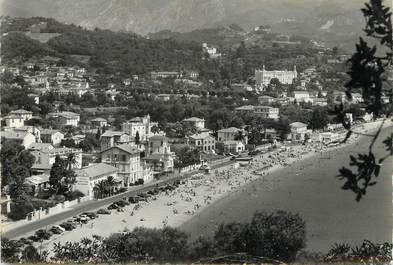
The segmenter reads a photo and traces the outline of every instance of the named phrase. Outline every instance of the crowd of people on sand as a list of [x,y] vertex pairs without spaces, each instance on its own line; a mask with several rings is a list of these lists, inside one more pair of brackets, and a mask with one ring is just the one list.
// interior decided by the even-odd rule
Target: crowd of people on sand
[[[296,162],[302,160],[307,156],[329,155],[330,150],[337,147],[329,147],[320,143],[306,143],[303,145],[295,145],[278,148],[266,153],[254,156],[252,160],[242,165],[235,163],[222,168],[219,168],[209,173],[198,173],[187,179],[182,180],[180,184],[175,188],[166,190],[157,194],[151,196],[147,199],[134,204],[129,205],[123,208],[124,211],[116,211],[105,220],[105,218],[98,218],[92,226],[92,234],[99,234],[101,230],[104,226],[107,233],[122,232],[118,229],[124,225],[125,230],[131,230],[138,226],[142,226],[159,228],[166,226],[178,226],[194,216],[205,207],[211,204],[218,199],[232,192],[238,192],[245,189],[244,185],[259,179],[266,182],[263,189],[273,189],[275,179],[270,179],[266,177],[274,170],[287,167]],[[80,235],[77,232],[66,239],[79,240]],[[299,171],[303,170],[309,164],[303,164],[299,166]],[[253,185],[255,191],[261,188],[257,184]],[[109,222],[114,226],[112,228],[107,226]],[[357,140],[353,137],[349,143]],[[295,176],[299,172],[294,172]],[[249,196],[254,196],[251,192]]]

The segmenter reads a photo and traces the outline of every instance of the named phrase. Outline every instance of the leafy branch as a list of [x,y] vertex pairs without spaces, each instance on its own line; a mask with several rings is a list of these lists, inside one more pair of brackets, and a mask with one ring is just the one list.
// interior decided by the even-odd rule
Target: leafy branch
[[[348,61],[351,69],[347,72],[351,79],[346,84],[346,95],[350,103],[352,100],[352,90],[361,90],[366,112],[372,114],[374,119],[381,117],[383,111],[384,105],[382,98],[384,92],[383,87],[385,69],[392,66],[393,45],[391,13],[389,8],[384,6],[382,0],[370,0],[361,10],[365,18],[366,24],[364,31],[367,36],[378,39],[383,48],[382,50],[387,50],[384,57],[377,55],[377,50],[376,46],[370,47],[362,37],[356,46],[356,51]],[[339,170],[338,178],[346,181],[341,189],[353,191],[356,195],[356,201],[360,201],[365,194],[368,187],[376,184],[375,178],[379,176],[381,164],[390,156],[393,155],[392,144],[392,136],[382,142],[387,146],[388,155],[379,159],[376,158],[373,152],[373,148],[377,140],[380,135],[386,120],[386,117],[380,125],[376,133],[368,136],[372,137],[367,154],[358,154],[358,157],[350,156],[350,167],[357,168],[354,170],[344,167]],[[337,118],[343,125],[347,132],[343,144],[354,134],[362,134],[352,130],[351,124],[346,118],[346,105],[342,103],[334,108]],[[392,106],[392,93],[390,93],[390,109]]]

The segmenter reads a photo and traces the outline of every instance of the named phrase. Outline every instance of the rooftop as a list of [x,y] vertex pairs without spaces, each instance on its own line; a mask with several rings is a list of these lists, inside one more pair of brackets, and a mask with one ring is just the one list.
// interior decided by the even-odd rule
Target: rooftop
[[17,131],[19,132],[13,131],[2,131],[1,133],[1,137],[8,139],[22,140],[29,134],[33,135],[32,134],[26,131]]
[[103,118],[97,117],[99,118],[96,118],[90,121],[99,122],[107,122],[107,120]]
[[128,144],[122,144],[120,145],[110,147],[107,149],[103,151],[100,152],[102,153],[108,151],[108,150],[116,148],[121,150],[130,154],[139,154],[140,152],[141,151]]
[[243,106],[235,108],[235,110],[250,110],[248,111],[253,110],[254,110],[255,106],[249,105],[245,105],[247,106]]
[[80,116],[79,114],[73,112],[69,112],[65,111],[63,112],[53,112],[48,114],[48,116],[52,117],[56,117],[60,116],[66,118],[76,118]]
[[54,149],[54,147],[49,143],[32,143],[29,147],[30,150],[41,150],[46,149],[51,150],[49,149]]
[[198,133],[190,136],[189,137],[196,140],[201,139],[208,139],[206,138],[214,139],[214,140],[216,139],[209,134],[207,133],[202,133],[198,134]]
[[49,182],[49,175],[45,174],[40,174],[42,175],[36,175],[29,177],[25,179],[25,182],[27,182],[34,185],[37,185]]
[[299,128],[303,127],[307,127],[307,124],[300,122],[294,122],[290,124],[290,127]]
[[196,117],[193,117],[185,119],[182,121],[189,122],[199,122],[204,121],[206,120]]
[[120,136],[126,134],[125,132],[119,131],[115,131],[107,130],[109,131],[105,131],[105,133],[100,136],[103,137],[109,137]]
[[150,136],[149,141],[155,141],[153,140],[159,141],[163,141],[167,140],[167,137],[160,135],[155,135],[151,137]]
[[6,119],[23,119],[23,118],[17,115],[14,114],[10,114],[12,115],[9,115],[3,118]]
[[33,112],[22,109],[18,109],[18,110],[11,111],[10,114],[33,114]]
[[62,133],[58,130],[52,129],[44,129],[40,130],[41,135],[52,135],[56,133]]
[[103,163],[100,163],[92,165],[89,166],[76,171],[77,176],[80,177],[86,177],[93,178],[113,173],[118,171],[118,169],[117,168],[107,164]]
[[235,127],[229,127],[231,128],[227,128],[219,130],[217,131],[220,133],[237,133],[238,131],[242,131],[242,130]]

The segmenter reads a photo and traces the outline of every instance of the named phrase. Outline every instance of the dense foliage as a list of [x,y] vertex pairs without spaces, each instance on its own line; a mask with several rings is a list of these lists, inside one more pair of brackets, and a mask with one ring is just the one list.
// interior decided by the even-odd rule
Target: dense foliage
[[31,168],[33,164],[35,159],[33,155],[27,150],[23,146],[16,142],[11,140],[6,140],[1,143],[2,147],[0,153],[1,162],[2,166],[1,171],[1,177],[2,187],[8,185],[11,198],[19,200],[24,198],[27,192],[27,188],[24,182],[27,177],[30,177],[31,173]]
[[197,261],[203,258],[212,257],[225,254],[233,254],[237,252],[246,252],[250,255],[258,256],[285,261],[293,261],[297,254],[305,245],[305,223],[298,215],[282,212],[270,213],[260,212],[255,214],[251,222],[247,224],[240,223],[221,225],[212,238],[201,238],[190,244],[188,235],[174,228],[166,227],[162,229],[137,228],[130,232],[114,234],[105,239],[95,236],[91,239],[83,239],[79,242],[62,244],[55,244],[53,251],[55,260],[66,262],[85,262],[89,261],[104,262],[173,262]]

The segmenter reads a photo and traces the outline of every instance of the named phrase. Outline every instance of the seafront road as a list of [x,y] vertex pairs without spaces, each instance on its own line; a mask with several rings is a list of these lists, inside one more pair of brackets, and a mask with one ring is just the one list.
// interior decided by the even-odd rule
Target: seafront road
[[[14,228],[7,231],[1,235],[10,239],[14,239],[25,235],[39,229],[48,227],[59,222],[67,220],[67,219],[85,212],[96,210],[99,208],[106,206],[114,202],[126,197],[135,196],[140,193],[148,191],[152,189],[157,185],[159,186],[167,184],[172,183],[177,180],[185,179],[199,172],[198,170],[182,174],[175,174],[171,176],[149,183],[145,185],[130,187],[128,191],[100,200],[94,200],[81,203],[72,208],[60,213],[20,226]],[[233,161],[224,161],[224,162],[213,165],[210,167],[213,169],[224,167],[230,165],[234,163]]]

